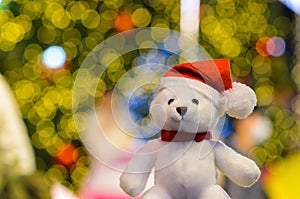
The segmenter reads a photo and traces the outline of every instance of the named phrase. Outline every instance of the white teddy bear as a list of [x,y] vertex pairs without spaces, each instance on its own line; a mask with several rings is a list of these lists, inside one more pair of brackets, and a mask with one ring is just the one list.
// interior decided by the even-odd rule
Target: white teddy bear
[[120,178],[120,185],[125,192],[131,196],[137,196],[143,191],[150,173],[155,168],[155,185],[142,195],[141,199],[221,199],[230,198],[226,192],[216,183],[217,169],[237,184],[245,187],[250,186],[256,182],[260,175],[260,170],[253,161],[237,153],[220,141],[212,139],[211,131],[225,112],[230,116],[241,119],[251,114],[256,103],[256,97],[253,91],[245,85],[240,83],[232,83],[230,72],[230,61],[226,59],[217,59],[176,65],[169,69],[161,80],[155,96],[150,106],[150,113],[153,120],[161,130],[161,137],[146,143],[134,156]]

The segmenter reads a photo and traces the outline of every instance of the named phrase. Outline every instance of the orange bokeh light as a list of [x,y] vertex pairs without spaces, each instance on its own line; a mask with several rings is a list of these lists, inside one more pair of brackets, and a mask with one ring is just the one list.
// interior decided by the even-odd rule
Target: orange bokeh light
[[118,32],[126,31],[134,28],[133,22],[132,21],[131,14],[127,12],[122,12],[120,13],[119,13],[114,22],[115,28]]
[[65,144],[67,145],[62,146],[58,152],[56,156],[58,162],[67,167],[69,167],[71,166],[75,163],[78,158],[78,152],[74,145]]
[[270,56],[270,54],[267,49],[267,43],[270,38],[268,37],[261,37],[256,43],[256,49],[257,53],[258,53],[262,56]]

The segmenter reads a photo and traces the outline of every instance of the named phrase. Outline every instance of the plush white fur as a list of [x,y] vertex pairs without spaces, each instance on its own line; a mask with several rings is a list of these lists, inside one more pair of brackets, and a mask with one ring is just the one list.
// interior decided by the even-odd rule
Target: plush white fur
[[30,175],[36,171],[34,152],[27,132],[26,126],[21,115],[18,104],[12,91],[4,77],[0,73],[0,94],[1,98],[0,109],[1,114],[0,117],[1,124],[0,133],[0,151],[1,161],[0,166],[5,165],[14,169],[14,171],[20,175]]
[[[253,161],[235,152],[220,141],[212,140],[205,140],[201,142],[189,141],[166,142],[156,139],[145,144],[132,159],[123,173],[120,179],[120,185],[125,192],[132,196],[137,196],[142,192],[145,186],[149,175],[153,168],[155,169],[155,185],[142,195],[142,199],[221,199],[230,198],[227,194],[216,182],[217,168],[236,183],[242,186],[250,186],[257,181],[260,175],[260,170]],[[168,85],[168,87],[161,87],[151,104],[150,111],[153,119],[157,124],[159,128],[167,130],[178,130],[179,132],[192,133],[207,131],[212,130],[225,110],[225,99],[222,94],[213,99],[204,92],[190,88],[189,85]],[[182,106],[187,107],[187,111],[185,115],[181,116],[175,109]],[[193,99],[197,99],[200,104],[193,102]]]
[[252,113],[253,109],[256,104],[257,101],[256,96],[253,90],[244,84],[236,82],[233,82],[233,88],[224,92],[225,96],[227,100],[227,104],[226,113],[230,116],[235,118],[242,119],[246,118],[248,115]]

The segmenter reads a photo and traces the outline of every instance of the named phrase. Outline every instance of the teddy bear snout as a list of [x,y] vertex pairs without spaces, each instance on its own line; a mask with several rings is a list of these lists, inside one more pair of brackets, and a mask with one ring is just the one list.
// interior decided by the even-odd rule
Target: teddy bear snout
[[183,106],[185,107],[181,106],[183,107],[176,107],[176,111],[178,112],[180,116],[184,116],[185,115],[187,111],[187,107]]

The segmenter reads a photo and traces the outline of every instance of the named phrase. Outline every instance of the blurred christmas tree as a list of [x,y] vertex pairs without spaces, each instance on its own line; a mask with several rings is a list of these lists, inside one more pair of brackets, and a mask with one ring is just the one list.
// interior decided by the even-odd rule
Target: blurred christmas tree
[[262,110],[264,114],[272,120],[273,126],[273,131],[272,136],[268,141],[254,149],[252,153],[253,157],[259,165],[265,166],[294,150],[299,150],[298,116],[293,111],[293,103],[296,98],[296,87],[291,75],[291,71],[294,66],[294,59],[295,15],[281,3],[273,0],[253,1],[223,1],[208,1],[203,7],[204,16],[201,22],[201,36],[200,41],[213,57],[230,57],[232,61],[232,70],[235,78],[252,86],[256,93],[258,100],[258,108]]
[[[180,17],[180,0],[106,0],[102,1],[94,0],[79,1],[65,0],[3,0],[0,4],[0,52],[1,66],[0,70],[7,79],[15,94],[28,129],[31,140],[35,150],[37,166],[45,175],[50,182],[57,181],[76,191],[88,171],[89,158],[79,138],[72,113],[72,86],[81,63],[93,48],[107,38],[119,32],[141,27],[160,27],[179,31]],[[255,149],[253,153],[258,164],[265,165],[291,151],[299,148],[299,116],[292,112],[292,108],[298,104],[298,98],[294,98],[296,88],[290,75],[293,65],[292,61],[293,51],[292,42],[294,25],[294,16],[281,4],[274,0],[213,0],[201,2],[200,43],[214,58],[223,57],[229,57],[232,61],[232,70],[235,78],[245,82],[253,87],[258,97],[258,107],[264,109],[264,113],[272,119],[274,128],[273,136],[270,140]],[[107,88],[111,88],[118,80],[132,65],[134,57],[141,52],[135,52],[123,56],[115,62],[111,70],[107,71],[103,82],[99,83],[96,97],[100,98]],[[54,46],[57,51],[50,51],[48,59],[44,52]],[[61,64],[57,58],[63,59]]]

